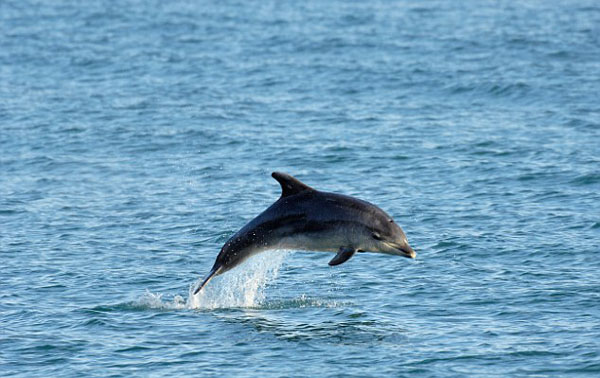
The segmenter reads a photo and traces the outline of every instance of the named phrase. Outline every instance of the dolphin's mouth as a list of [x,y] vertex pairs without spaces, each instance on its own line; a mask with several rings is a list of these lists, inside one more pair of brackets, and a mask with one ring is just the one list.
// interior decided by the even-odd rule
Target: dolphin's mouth
[[416,252],[409,246],[401,249],[400,249],[403,254],[403,256],[409,258],[413,258],[413,260],[416,256]]
[[407,244],[403,245],[395,244],[395,243],[390,245],[398,252],[397,254],[401,256],[414,259],[416,256],[416,252]]

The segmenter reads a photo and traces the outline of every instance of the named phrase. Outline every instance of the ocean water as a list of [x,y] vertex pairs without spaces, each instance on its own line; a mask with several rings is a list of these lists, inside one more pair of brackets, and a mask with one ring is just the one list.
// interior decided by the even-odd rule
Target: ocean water
[[[441,377],[480,376],[600,376],[600,4],[596,1],[254,1],[0,1],[0,377],[135,376],[418,376]],[[208,272],[221,246],[231,235],[278,198],[281,188],[269,175],[274,170],[289,172],[315,188],[356,196],[379,205],[400,223],[418,254],[416,260],[364,253],[335,268],[327,265],[332,254],[286,251],[264,253],[211,282],[200,296],[190,297],[190,289]]]

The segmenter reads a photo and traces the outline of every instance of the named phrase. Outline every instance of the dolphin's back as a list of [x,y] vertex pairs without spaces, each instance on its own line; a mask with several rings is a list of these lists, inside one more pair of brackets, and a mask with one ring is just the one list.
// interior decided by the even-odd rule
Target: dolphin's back
[[261,215],[265,214],[271,210],[271,214],[266,214],[268,219],[274,215],[278,218],[284,219],[290,217],[300,217],[306,221],[307,231],[317,231],[313,229],[318,226],[313,223],[321,223],[325,226],[333,222],[351,223],[357,225],[362,225],[366,227],[373,227],[377,221],[386,221],[391,218],[382,210],[369,202],[343,195],[325,192],[313,191],[314,192],[300,194],[295,196],[281,198],[270,208]]

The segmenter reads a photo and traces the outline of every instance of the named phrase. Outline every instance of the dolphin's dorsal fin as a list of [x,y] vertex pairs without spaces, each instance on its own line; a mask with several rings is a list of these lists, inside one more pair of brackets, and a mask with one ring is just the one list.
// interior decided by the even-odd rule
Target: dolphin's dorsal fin
[[282,193],[281,197],[291,196],[305,191],[314,191],[314,189],[303,183],[297,179],[290,175],[280,172],[273,172],[272,177],[277,180],[280,184],[282,188]]

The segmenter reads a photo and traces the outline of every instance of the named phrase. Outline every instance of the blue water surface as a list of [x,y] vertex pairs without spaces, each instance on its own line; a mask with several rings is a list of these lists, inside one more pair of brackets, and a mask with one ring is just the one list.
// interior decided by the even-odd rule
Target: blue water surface
[[[130,376],[439,376],[596,376],[600,375],[600,4],[596,1],[224,1],[7,1],[0,2],[0,376],[51,377]],[[315,188],[356,196],[379,205],[400,223],[418,254],[416,261],[366,252],[335,268],[327,265],[332,254],[276,251],[258,256],[211,282],[202,296],[190,297],[189,289],[209,270],[221,246],[233,233],[277,199],[281,189],[269,175],[274,170],[289,172]]]

